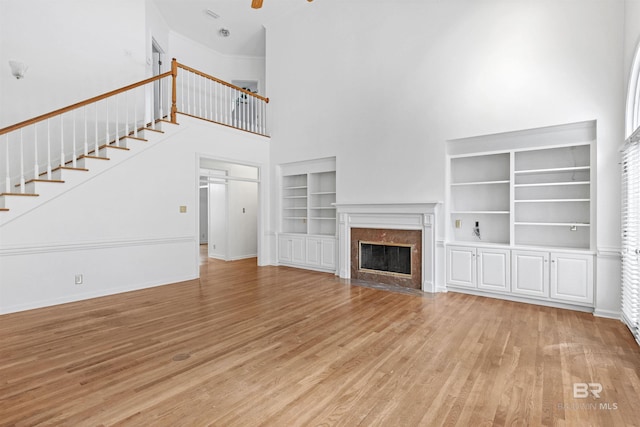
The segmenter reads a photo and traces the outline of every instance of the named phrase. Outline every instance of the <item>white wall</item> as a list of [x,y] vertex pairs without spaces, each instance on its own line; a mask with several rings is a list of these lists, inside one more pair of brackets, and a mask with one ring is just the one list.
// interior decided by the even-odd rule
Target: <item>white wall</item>
[[[9,312],[197,278],[199,274],[198,259],[199,233],[199,156],[222,156],[232,161],[269,165],[269,147],[266,139],[224,127],[213,126],[198,120],[179,116],[179,130],[175,135],[59,197],[3,226],[0,230],[0,313]],[[85,285],[74,285],[75,274],[84,274]],[[266,256],[267,248],[260,248],[259,256]],[[178,212],[181,205],[187,206],[187,213]],[[265,229],[264,224],[259,224],[259,233]]]
[[[1,0],[0,5],[0,127],[4,127],[103,93],[143,79],[146,71],[145,34],[145,0],[113,0],[108,2],[96,0]],[[10,75],[8,64],[9,59],[19,59],[29,66],[25,79],[17,80]]]
[[[551,0],[407,2],[395,6],[391,0],[372,2],[352,2],[341,4],[339,14],[331,1],[314,3],[314,8],[300,9],[297,18],[278,22],[267,28],[267,71],[271,101],[272,164],[336,155],[338,203],[373,202],[419,202],[444,200],[445,164],[445,140],[589,120],[597,120],[598,158],[596,177],[598,198],[597,219],[598,248],[619,248],[619,182],[617,149],[622,139],[624,2],[615,0]],[[615,313],[619,308],[619,276],[608,265],[606,277],[598,274],[597,308],[603,313]],[[326,22],[331,22],[331,30],[327,31]]]

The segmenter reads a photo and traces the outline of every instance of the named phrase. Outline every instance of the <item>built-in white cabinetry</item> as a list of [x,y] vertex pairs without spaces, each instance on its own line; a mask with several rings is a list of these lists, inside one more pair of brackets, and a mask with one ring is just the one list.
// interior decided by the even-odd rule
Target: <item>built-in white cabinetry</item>
[[549,253],[530,251],[514,250],[512,267],[513,273],[513,287],[512,291],[514,294],[527,296],[540,297],[545,298],[549,296]]
[[313,269],[336,272],[336,234],[337,224],[335,203],[336,199],[336,183],[335,158],[330,158],[280,165],[278,169],[281,183],[281,218],[278,236],[278,260],[280,264]]
[[550,297],[556,300],[561,300],[589,304],[593,304],[593,256],[567,253],[551,253],[550,272]]
[[510,250],[495,248],[477,248],[469,246],[447,246],[447,266],[446,275],[448,284],[467,288],[488,290],[496,292],[510,292]]
[[447,249],[447,262],[446,279],[448,284],[458,286],[472,288],[476,288],[476,265],[475,261],[476,253],[476,249],[472,247],[465,247],[449,246]]
[[278,259],[280,264],[304,268],[334,272],[336,268],[336,241],[335,237],[325,236],[315,236],[284,234],[278,235]]
[[494,248],[477,248],[477,264],[478,268],[477,279],[479,289],[497,292],[509,292],[511,283],[510,268],[510,250]]
[[451,289],[472,289],[484,294],[509,294],[515,297],[593,307],[595,231],[594,223],[595,187],[592,182],[595,160],[595,121],[448,141],[448,185],[446,211],[447,268],[446,273],[447,286]]

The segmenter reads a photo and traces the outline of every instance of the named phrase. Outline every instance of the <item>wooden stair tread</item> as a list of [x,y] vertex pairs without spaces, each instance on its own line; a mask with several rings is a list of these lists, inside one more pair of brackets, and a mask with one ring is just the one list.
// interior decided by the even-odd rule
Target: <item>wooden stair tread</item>
[[88,171],[90,170],[86,168],[70,167],[63,166],[59,166],[55,168],[51,171],[62,170],[71,170],[84,171]]
[[78,157],[78,160],[84,158],[94,159],[105,160],[110,160],[110,158],[104,157],[95,156],[87,155],[80,155],[82,156]]
[[[32,179],[25,182],[25,184],[28,184],[34,182],[40,182],[59,183],[63,183],[66,181],[60,180],[56,180],[38,179]],[[20,187],[20,184],[16,184],[15,187]]]
[[115,145],[109,145],[105,144],[101,146],[100,145],[99,149],[107,148],[118,149],[127,151],[131,150],[129,148],[117,146]]
[[122,140],[127,138],[141,141],[146,142],[148,142],[148,140],[143,138],[141,138],[129,135],[127,135],[120,138]]
[[35,197],[39,196],[39,194],[25,193],[8,193],[4,192],[6,193],[0,193],[0,196],[22,196],[31,197]]
[[[54,168],[53,168],[51,172],[54,172],[60,170],[70,170],[85,171],[89,171],[89,169],[83,168],[78,168],[62,166],[58,166]],[[41,173],[38,175],[41,176],[47,175],[48,172],[46,171]]]
[[150,128],[145,128],[141,130],[156,132],[157,133],[164,133],[164,131],[160,130],[158,130]]
[[0,208],[0,212],[6,212],[10,210],[7,208]]

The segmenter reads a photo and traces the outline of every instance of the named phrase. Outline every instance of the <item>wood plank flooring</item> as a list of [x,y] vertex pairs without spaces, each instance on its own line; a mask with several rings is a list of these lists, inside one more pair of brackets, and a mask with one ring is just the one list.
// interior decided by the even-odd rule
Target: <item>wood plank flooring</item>
[[[505,425],[614,426],[640,425],[640,349],[622,323],[588,314],[453,293],[430,296],[415,296],[356,286],[327,274],[282,267],[256,267],[255,259],[231,262],[204,260],[200,281],[193,281],[26,312],[0,316],[0,425],[247,426],[436,426],[443,425],[476,426]],[[573,383],[601,383],[600,398],[573,398]]]

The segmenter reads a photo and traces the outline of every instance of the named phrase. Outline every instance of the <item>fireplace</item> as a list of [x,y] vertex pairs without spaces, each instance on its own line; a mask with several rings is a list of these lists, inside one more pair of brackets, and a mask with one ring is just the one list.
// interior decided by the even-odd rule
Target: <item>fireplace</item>
[[405,230],[362,228],[351,228],[351,278],[401,286],[417,289],[421,289],[422,255],[422,234],[420,230]]
[[[426,203],[336,204],[338,218],[339,266],[339,277],[347,279],[351,278],[415,288],[434,293],[439,289],[436,285],[436,231],[437,217],[440,207],[440,202]],[[367,251],[381,253],[387,257],[393,258],[395,249],[405,261],[391,261],[392,267],[388,265],[390,261],[376,261],[372,266],[367,259],[361,262],[362,251],[367,256]],[[408,247],[410,261],[408,266],[406,259],[407,251]],[[402,268],[392,265],[399,262],[405,266]],[[387,266],[379,267],[386,262]]]
[[412,272],[411,265],[411,258],[412,246],[399,244],[380,244],[373,242],[365,242],[359,241],[359,270],[361,271],[382,274],[396,275],[402,277],[410,277]]

